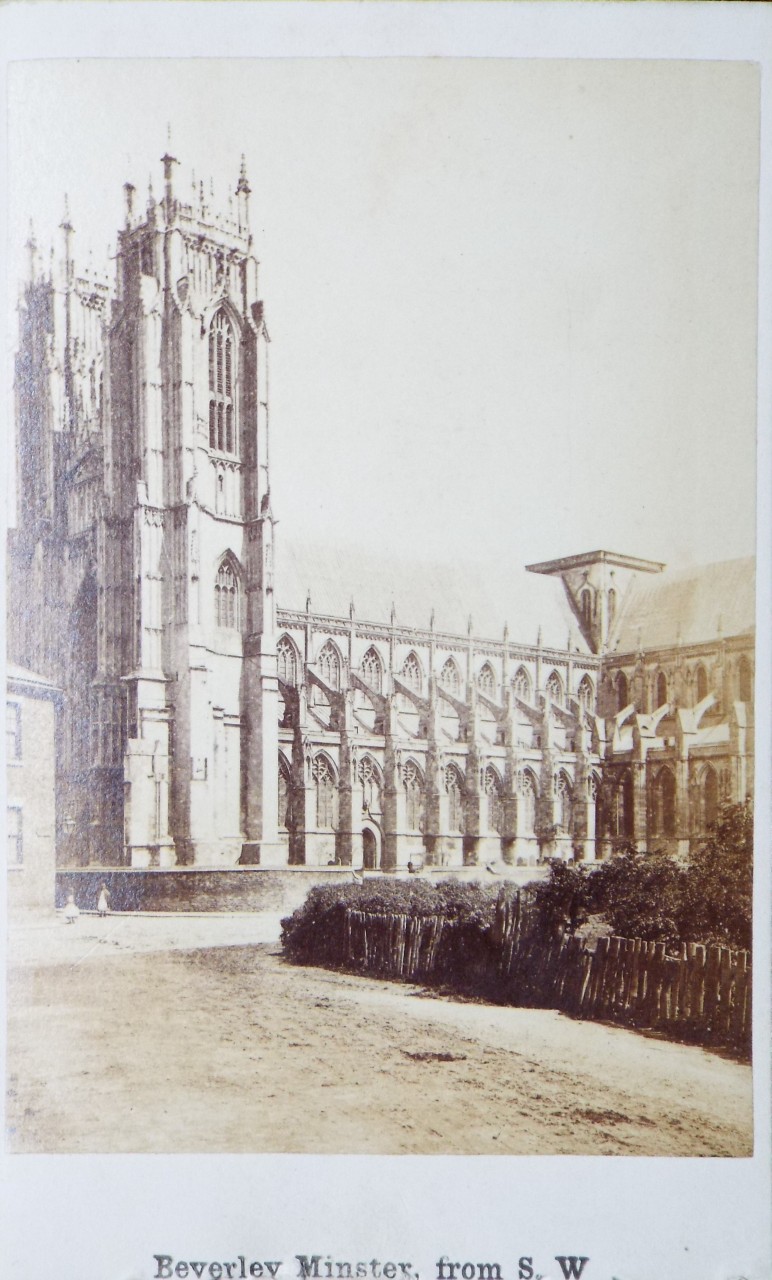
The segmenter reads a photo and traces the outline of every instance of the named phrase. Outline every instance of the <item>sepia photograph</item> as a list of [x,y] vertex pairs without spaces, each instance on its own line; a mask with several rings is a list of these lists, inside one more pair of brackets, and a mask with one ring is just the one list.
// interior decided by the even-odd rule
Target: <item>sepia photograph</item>
[[7,994],[5,1145],[12,1155],[208,1154],[743,1157],[754,1155],[751,1049],[756,595],[756,499],[760,68],[749,61],[462,58],[116,59],[18,61],[8,69],[8,492],[6,664]]

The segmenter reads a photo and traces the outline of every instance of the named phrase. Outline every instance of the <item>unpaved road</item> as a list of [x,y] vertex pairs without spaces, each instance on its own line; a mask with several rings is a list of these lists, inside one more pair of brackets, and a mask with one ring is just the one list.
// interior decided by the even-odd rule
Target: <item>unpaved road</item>
[[275,941],[277,917],[82,917],[73,927],[54,917],[13,927],[9,939],[7,1143],[12,1153],[227,1152],[705,1155],[749,1155],[752,1144],[750,1068],[695,1047],[667,1043],[624,1029],[577,1022],[555,1012],[492,1007],[426,995],[420,988],[284,964]]

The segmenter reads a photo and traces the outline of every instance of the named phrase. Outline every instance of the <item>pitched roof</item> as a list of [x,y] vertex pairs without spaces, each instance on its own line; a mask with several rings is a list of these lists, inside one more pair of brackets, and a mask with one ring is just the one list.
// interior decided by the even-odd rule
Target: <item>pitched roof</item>
[[352,598],[357,619],[388,624],[394,603],[397,624],[427,630],[433,608],[436,630],[466,636],[470,614],[475,638],[500,640],[507,623],[511,642],[534,646],[540,627],[544,647],[566,649],[570,630],[573,647],[583,654],[588,652],[560,581],[530,574],[522,567],[493,559],[485,564],[401,562],[393,557],[350,547],[298,542],[277,538],[276,559],[277,602],[280,608],[303,612],[309,592],[312,612],[347,618]]
[[686,645],[715,640],[721,634],[726,637],[752,633],[755,625],[755,559],[750,557],[665,572],[658,576],[640,575],[634,579],[623,601],[617,625],[610,638],[609,650],[621,652],[672,646],[679,640]]

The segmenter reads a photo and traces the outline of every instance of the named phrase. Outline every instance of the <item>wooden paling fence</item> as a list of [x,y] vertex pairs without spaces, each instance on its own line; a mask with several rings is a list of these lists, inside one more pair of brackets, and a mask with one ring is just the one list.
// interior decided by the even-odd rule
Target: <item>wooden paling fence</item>
[[[500,898],[482,964],[475,964],[475,979],[495,998],[509,1004],[556,1009],[581,1018],[615,1021],[705,1043],[749,1051],[751,1020],[751,967],[748,952],[693,943],[683,944],[679,955],[667,955],[664,943],[616,937],[601,937],[595,944],[570,935],[546,939],[540,931],[529,899],[519,894]],[[341,961],[348,967],[405,979],[441,982],[459,976],[452,962],[459,936],[457,923],[444,917],[364,912],[346,909]]]

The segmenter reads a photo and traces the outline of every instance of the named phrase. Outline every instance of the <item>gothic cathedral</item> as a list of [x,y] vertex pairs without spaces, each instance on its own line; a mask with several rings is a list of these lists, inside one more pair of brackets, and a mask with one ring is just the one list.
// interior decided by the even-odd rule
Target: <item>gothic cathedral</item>
[[738,561],[670,573],[660,564],[602,550],[518,569],[488,586],[461,570],[379,563],[318,546],[311,551],[275,538],[269,475],[267,333],[249,222],[250,187],[243,166],[226,213],[210,208],[201,185],[185,200],[175,180],[176,159],[166,154],[162,197],[140,209],[128,183],[113,284],[76,268],[71,220],[64,216],[62,260],[42,271],[34,242],[21,303],[16,378],[18,464],[17,523],[9,538],[9,660],[50,680],[64,695],[57,742],[57,858],[60,866],[348,865],[374,870],[535,864],[549,857],[594,861],[627,843],[684,853],[708,829],[722,801],[743,799],[752,789],[754,588],[753,562]]

